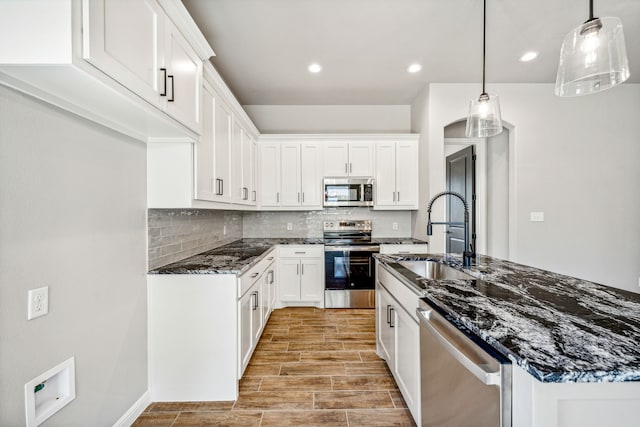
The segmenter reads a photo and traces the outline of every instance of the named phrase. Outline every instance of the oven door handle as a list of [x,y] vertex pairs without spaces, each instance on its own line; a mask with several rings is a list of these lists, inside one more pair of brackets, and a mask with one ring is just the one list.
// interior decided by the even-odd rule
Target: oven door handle
[[332,252],[336,251],[339,252],[350,251],[373,252],[379,252],[379,245],[355,246],[350,246],[344,245],[346,246],[325,246],[325,252]]

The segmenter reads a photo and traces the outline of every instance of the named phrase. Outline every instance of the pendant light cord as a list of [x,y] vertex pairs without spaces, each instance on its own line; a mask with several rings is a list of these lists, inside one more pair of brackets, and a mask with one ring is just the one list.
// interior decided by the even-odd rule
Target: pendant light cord
[[[486,54],[486,0],[484,0],[483,3],[483,64],[482,87],[482,95],[486,94],[485,89],[485,84]],[[594,0],[589,0],[592,1]]]
[[592,20],[594,19],[593,8],[593,0],[589,0],[589,20],[587,22]]

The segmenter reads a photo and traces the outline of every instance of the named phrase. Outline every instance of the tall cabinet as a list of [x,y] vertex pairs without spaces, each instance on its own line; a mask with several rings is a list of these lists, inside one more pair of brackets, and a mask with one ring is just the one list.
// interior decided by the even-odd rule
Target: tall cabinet
[[414,141],[386,141],[375,144],[376,156],[376,196],[375,209],[418,209],[418,140]]

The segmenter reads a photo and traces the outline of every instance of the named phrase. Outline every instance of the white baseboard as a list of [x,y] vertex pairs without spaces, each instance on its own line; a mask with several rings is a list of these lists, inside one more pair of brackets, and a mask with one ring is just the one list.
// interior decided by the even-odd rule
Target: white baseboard
[[148,405],[151,403],[149,390],[147,390],[126,412],[119,420],[114,423],[113,427],[129,427],[133,424],[140,414],[142,414]]

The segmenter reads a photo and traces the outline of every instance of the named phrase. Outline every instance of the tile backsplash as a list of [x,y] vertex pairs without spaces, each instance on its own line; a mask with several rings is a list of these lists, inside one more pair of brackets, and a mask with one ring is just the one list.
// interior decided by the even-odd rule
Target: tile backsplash
[[242,212],[198,209],[148,209],[148,259],[149,269],[156,268],[223,245],[243,237],[243,227]]
[[[276,211],[244,212],[243,217],[243,237],[247,238],[258,237],[322,237],[323,231],[323,221],[328,220],[351,219],[372,219],[373,237],[411,237],[411,211],[377,211],[366,208],[333,208],[320,211],[298,211],[294,212]],[[287,223],[291,223],[291,230],[287,230]],[[393,223],[397,223],[397,230],[393,230]]]

